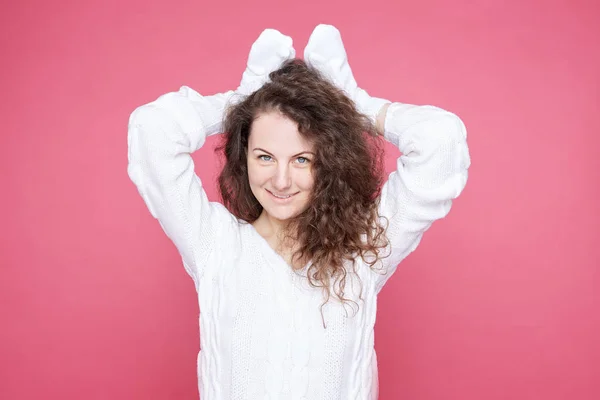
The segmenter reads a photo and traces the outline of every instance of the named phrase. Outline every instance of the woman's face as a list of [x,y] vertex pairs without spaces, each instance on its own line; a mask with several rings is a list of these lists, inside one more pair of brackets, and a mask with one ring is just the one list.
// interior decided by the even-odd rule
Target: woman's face
[[249,183],[253,194],[270,217],[283,221],[296,216],[303,212],[308,206],[314,180],[312,170],[312,164],[315,155],[313,145],[299,133],[297,124],[277,111],[260,114],[253,122],[248,140],[247,158]]

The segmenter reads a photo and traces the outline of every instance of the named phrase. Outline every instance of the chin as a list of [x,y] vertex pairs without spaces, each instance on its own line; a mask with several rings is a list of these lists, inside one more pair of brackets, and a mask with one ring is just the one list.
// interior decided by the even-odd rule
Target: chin
[[278,220],[283,222],[291,219],[299,215],[302,211],[291,211],[287,212],[280,210],[274,210],[267,208],[264,209],[270,217]]

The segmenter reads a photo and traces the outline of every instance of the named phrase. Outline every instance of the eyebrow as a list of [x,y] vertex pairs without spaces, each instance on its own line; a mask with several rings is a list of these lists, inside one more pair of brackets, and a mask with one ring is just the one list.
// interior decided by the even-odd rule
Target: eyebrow
[[[301,152],[296,154],[291,157],[296,157],[301,155],[304,154],[310,154],[315,155],[315,153],[311,151],[303,151]],[[261,151],[268,154],[272,156],[273,154],[261,148],[254,148],[253,151]]]

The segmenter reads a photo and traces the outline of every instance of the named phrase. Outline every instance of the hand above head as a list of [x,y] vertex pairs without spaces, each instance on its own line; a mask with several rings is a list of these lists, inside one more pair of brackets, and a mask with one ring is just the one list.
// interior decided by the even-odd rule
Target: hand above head
[[315,28],[310,37],[307,45],[304,51],[304,59],[306,63],[320,71],[328,79],[338,87],[344,91],[350,99],[354,101],[359,112],[363,113],[370,118],[372,122],[375,122],[379,112],[385,104],[390,102],[388,100],[372,97],[368,95],[366,91],[358,87],[348,62],[347,55],[342,41],[340,32],[332,25],[320,24]]
[[247,63],[247,68],[243,73],[240,85],[235,92],[244,96],[249,95],[264,85],[269,79],[269,74],[280,67],[283,62],[296,56],[291,37],[285,35],[274,29],[265,29],[253,44],[250,51]]

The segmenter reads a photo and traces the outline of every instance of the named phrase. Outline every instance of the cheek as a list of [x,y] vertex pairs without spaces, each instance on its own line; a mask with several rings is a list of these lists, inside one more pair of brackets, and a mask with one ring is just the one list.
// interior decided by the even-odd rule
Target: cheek
[[268,178],[266,175],[266,169],[256,165],[249,163],[248,166],[248,179],[251,186],[262,185]]
[[314,184],[314,178],[313,174],[309,171],[302,171],[304,172],[297,177],[296,183],[299,188],[307,191],[311,190]]

